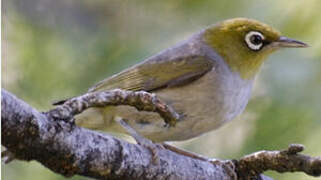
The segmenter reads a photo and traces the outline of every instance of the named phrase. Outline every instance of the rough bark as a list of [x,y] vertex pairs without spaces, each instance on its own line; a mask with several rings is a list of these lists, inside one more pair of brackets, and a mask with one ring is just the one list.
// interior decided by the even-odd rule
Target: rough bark
[[291,144],[286,150],[280,151],[260,151],[246,156],[237,161],[234,161],[237,167],[236,170],[241,180],[242,179],[250,179],[253,175],[254,177],[263,172],[269,170],[273,170],[281,173],[286,172],[304,172],[309,175],[314,176],[321,176],[321,156],[317,157],[312,157],[301,154],[298,153],[301,152],[305,149],[302,145],[298,144]]
[[295,144],[285,151],[262,151],[246,156],[239,160],[233,160],[235,169],[231,168],[226,161],[218,161],[219,163],[212,163],[183,156],[163,148],[158,148],[157,153],[159,160],[157,164],[152,162],[152,153],[148,148],[136,144],[132,144],[105,134],[100,133],[75,126],[71,120],[74,115],[90,107],[99,107],[107,105],[117,105],[124,104],[131,105],[140,110],[154,111],[160,113],[166,122],[173,126],[178,117],[176,113],[153,95],[145,92],[134,92],[118,90],[88,94],[69,100],[65,104],[45,113],[41,113],[5,90],[2,90],[1,115],[2,145],[8,149],[5,155],[21,160],[36,160],[53,171],[68,177],[76,174],[99,179],[228,179],[234,179],[233,175],[237,174],[239,179],[270,179],[259,174],[267,170],[275,170],[279,172],[288,172],[301,171],[314,176],[321,176],[321,158],[302,155],[297,153],[304,149]]

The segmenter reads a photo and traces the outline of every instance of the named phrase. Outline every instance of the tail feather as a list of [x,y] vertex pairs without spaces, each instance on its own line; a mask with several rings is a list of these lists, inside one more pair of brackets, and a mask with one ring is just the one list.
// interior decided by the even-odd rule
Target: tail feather
[[55,106],[62,105],[67,101],[71,99],[72,98],[68,98],[66,99],[55,101],[51,104]]

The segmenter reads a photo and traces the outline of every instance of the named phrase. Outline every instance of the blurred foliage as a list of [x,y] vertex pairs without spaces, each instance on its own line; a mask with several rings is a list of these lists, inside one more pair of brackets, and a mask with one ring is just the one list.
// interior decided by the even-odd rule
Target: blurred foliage
[[[193,0],[159,1],[137,0],[138,1],[96,0],[87,1],[83,0],[56,1],[36,0],[12,0],[2,2],[2,87],[14,93],[19,97],[41,110],[48,110],[52,101],[84,93],[90,86],[106,77],[142,60],[147,57],[186,38],[194,32],[218,21],[234,17],[247,17],[257,19],[273,26],[280,30],[284,34],[306,42],[312,46],[308,49],[288,50],[281,51],[272,56],[266,63],[260,75],[257,79],[253,97],[246,111],[241,117],[218,130],[188,141],[175,143],[183,148],[212,157],[223,158],[238,158],[245,154],[264,149],[279,149],[286,148],[289,143],[303,143],[307,148],[306,153],[313,155],[321,155],[321,70],[321,20],[321,3],[317,0],[299,0],[295,1],[287,0],[272,1],[256,0],[221,1],[205,0],[197,1]],[[16,161],[2,167],[2,178],[7,180],[15,179],[66,179],[61,176],[53,173],[36,162],[24,162]],[[299,173],[278,174],[272,171],[267,174],[277,179],[310,179],[306,175]],[[72,179],[88,179],[79,176]]]

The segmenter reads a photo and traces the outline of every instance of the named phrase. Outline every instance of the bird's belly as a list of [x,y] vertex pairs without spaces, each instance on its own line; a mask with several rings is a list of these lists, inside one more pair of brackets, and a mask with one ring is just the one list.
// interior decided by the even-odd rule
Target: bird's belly
[[[138,112],[135,108],[128,106],[120,106],[104,108],[104,110],[96,109],[96,122],[97,120],[97,112],[104,115],[101,118],[101,123],[97,125],[98,129],[102,129],[101,127],[108,131],[125,132],[119,124],[112,120],[117,116],[127,120],[129,124],[141,134],[146,137],[156,142],[165,141],[173,141],[190,139],[217,128],[221,125],[230,120],[243,111],[249,99],[251,88],[251,84],[242,81],[218,78],[218,76],[212,73],[216,72],[209,72],[201,78],[187,85],[178,87],[166,88],[153,92],[160,98],[171,106],[181,115],[181,119],[177,123],[175,127],[164,127],[165,124],[163,120],[157,113],[149,112]],[[80,125],[87,127],[88,119],[83,121]],[[228,83],[225,81],[232,81]],[[90,122],[94,122],[92,119]]]
[[[177,111],[182,117],[175,127],[168,128],[162,127],[164,130],[154,135],[153,139],[158,139],[161,141],[183,140],[195,137],[215,129],[234,118],[244,110],[250,96],[251,88],[251,83],[249,83],[240,79],[220,79],[215,72],[211,72],[200,79],[186,86],[180,87],[163,89],[163,90],[155,93],[163,99]],[[147,137],[152,135],[146,134]],[[223,80],[225,84],[221,84]],[[161,119],[161,123],[163,123]]]

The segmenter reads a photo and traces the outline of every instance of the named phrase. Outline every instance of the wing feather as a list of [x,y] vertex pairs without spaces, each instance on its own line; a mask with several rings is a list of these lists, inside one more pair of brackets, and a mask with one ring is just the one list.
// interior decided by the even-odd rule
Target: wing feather
[[164,56],[160,55],[147,60],[137,65],[127,69],[100,82],[94,86],[88,91],[92,92],[97,91],[102,91],[109,90],[117,88],[127,90],[137,91],[141,90],[150,91],[164,87],[168,86],[172,86],[179,85],[183,83],[187,83],[200,77],[207,72],[212,69],[213,65],[213,61],[206,57],[197,55],[177,56],[173,58],[169,58],[168,56]]

